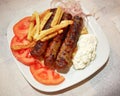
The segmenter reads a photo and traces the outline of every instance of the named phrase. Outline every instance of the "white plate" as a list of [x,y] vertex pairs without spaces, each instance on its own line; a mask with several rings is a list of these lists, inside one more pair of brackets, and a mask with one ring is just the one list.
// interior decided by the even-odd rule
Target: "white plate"
[[[47,86],[37,82],[33,77],[31,73],[30,72],[29,67],[28,67],[16,60],[14,56],[12,55],[18,67],[27,81],[35,88],[42,91],[49,92],[53,92],[58,91],[71,86],[79,82],[80,82],[90,76],[103,66],[107,60],[109,56],[109,51],[110,51],[109,47],[108,42],[100,27],[96,22],[96,21],[93,17],[89,17],[88,20],[88,22],[87,27],[90,34],[95,34],[98,40],[97,51],[97,55],[96,59],[92,62],[91,61],[90,65],[83,70],[79,70],[75,71],[73,68],[73,66],[67,74],[63,74],[65,78],[65,81],[62,83],[58,85],[52,86]],[[24,17],[25,16],[30,15],[32,14],[28,14],[26,15],[20,16],[11,22],[7,30],[7,37],[9,44],[10,47],[10,43],[12,38],[14,34],[13,33],[13,25],[18,21]],[[43,0],[43,4],[44,3],[49,0]],[[44,11],[43,9],[46,9],[44,8],[40,11]],[[45,8],[48,9],[49,7],[49,6]],[[48,1],[47,4],[49,3]]]

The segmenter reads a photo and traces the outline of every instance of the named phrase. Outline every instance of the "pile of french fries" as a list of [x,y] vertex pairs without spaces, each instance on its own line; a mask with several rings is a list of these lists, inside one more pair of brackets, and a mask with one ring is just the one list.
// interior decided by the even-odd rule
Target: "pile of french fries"
[[[44,27],[47,22],[53,13],[54,12],[50,12],[50,9],[47,10],[40,14],[39,13],[35,11],[32,15],[30,21],[30,26],[29,26],[27,38],[30,42],[31,43],[27,45],[23,45],[13,46],[12,49],[16,50],[28,48],[32,47],[36,44],[34,43],[39,40],[43,42],[52,38],[59,34],[61,34],[63,32],[63,28],[67,27],[69,25],[73,24],[73,21],[71,20],[62,20],[61,22],[61,19],[63,15],[64,11],[63,12],[62,8],[58,7],[56,11],[55,15],[51,23],[51,28],[43,30]],[[86,29],[84,27],[83,30],[81,33],[82,34],[86,34],[88,33]]]
[[[51,28],[44,30],[43,29],[48,20],[53,13],[48,10],[39,15],[39,14],[38,12],[34,12],[32,15],[31,20],[30,27],[29,27],[27,39],[31,41],[33,40],[37,41],[40,40],[44,42],[45,41],[50,39],[54,37],[58,34],[60,34],[64,31],[62,29],[66,27],[71,24],[73,24],[73,21],[71,20],[64,20],[61,22],[60,22],[64,12],[63,11],[59,6],[56,11],[55,15],[51,23]],[[36,21],[36,24],[34,24],[34,21]]]

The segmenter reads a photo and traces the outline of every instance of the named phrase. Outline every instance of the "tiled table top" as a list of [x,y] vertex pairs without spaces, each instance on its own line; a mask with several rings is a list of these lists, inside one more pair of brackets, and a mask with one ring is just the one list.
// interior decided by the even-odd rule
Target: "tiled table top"
[[120,94],[120,43],[120,0],[81,0],[82,3],[89,12],[94,13],[95,11],[95,18],[98,18],[97,22],[98,22],[106,36],[109,42],[110,48],[110,57],[108,61],[104,67],[101,70],[84,82],[78,84],[72,87],[66,89],[62,91],[53,93],[44,93],[36,90],[28,84],[18,69],[17,66],[11,56],[10,57],[9,49],[6,37],[6,34],[7,28],[9,24],[16,16],[20,15],[25,12],[28,13],[37,9],[41,6],[38,5],[43,1],[41,0],[10,0],[1,0],[0,3],[0,45],[1,43],[0,50],[0,96],[119,96]]

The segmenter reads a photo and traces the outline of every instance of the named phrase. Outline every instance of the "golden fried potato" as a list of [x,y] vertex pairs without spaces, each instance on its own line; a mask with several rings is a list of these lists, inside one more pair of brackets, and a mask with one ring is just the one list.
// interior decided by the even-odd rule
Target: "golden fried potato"
[[34,45],[37,43],[34,41],[30,42],[29,44],[25,45],[15,45],[11,47],[13,51],[14,50],[17,50],[29,48],[34,47]]
[[66,27],[71,24],[73,24],[73,21],[71,20],[66,20],[62,21],[60,24],[53,26],[53,27],[46,30],[43,30],[39,33],[41,34],[37,36],[36,40],[40,40],[46,36],[53,33],[59,31],[57,30],[61,30],[61,29]]
[[59,24],[61,19],[64,12],[63,11],[59,6],[56,11],[55,15],[51,23],[51,27],[56,26],[54,25]]

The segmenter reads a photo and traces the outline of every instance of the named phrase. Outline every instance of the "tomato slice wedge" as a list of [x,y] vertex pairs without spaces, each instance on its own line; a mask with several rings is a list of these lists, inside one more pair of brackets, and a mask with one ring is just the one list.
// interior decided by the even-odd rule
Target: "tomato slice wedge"
[[35,58],[31,56],[30,51],[30,49],[24,49],[22,50],[18,50],[16,51],[12,50],[13,55],[15,56],[17,60],[24,64],[30,66],[28,65],[35,64],[36,60]]
[[[30,53],[31,49],[29,48],[26,49],[14,50],[11,49],[13,54],[16,58],[17,60],[26,65],[28,65],[35,64],[37,60],[36,58],[32,57],[32,55]],[[12,39],[11,44],[11,46],[18,45],[24,45],[29,43],[29,41],[28,40],[24,38],[25,39],[21,40],[16,36],[15,35]]]
[[63,82],[65,78],[58,73],[55,72],[55,70],[48,68],[44,66],[45,67],[41,67],[41,65],[37,64],[33,64],[35,65],[30,65],[30,70],[34,78],[39,82],[46,85],[55,85],[59,84]]
[[30,23],[30,16],[26,17],[25,17],[15,24],[13,28],[13,31],[15,35],[16,36],[20,39],[23,39],[27,36]]
[[35,64],[31,65],[30,66],[30,70],[32,74],[35,74],[33,73],[37,71],[35,70],[38,70],[43,67],[45,67],[43,63],[42,63],[38,60]]

